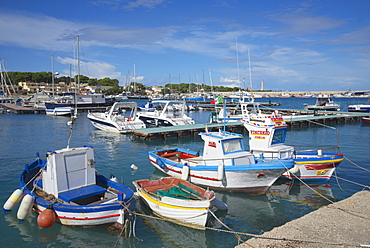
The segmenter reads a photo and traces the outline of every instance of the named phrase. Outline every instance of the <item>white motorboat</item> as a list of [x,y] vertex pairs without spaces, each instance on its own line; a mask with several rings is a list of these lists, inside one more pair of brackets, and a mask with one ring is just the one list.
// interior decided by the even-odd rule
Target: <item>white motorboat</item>
[[74,111],[74,108],[69,106],[64,106],[66,107],[58,107],[51,109],[46,109],[46,115],[58,116],[73,115]]
[[141,129],[146,127],[145,123],[137,117],[137,102],[116,102],[104,113],[97,113],[89,112],[86,117],[91,121],[92,125],[97,128],[104,131],[118,133],[126,133],[130,132],[135,129]]
[[195,124],[195,121],[190,117],[185,114],[186,102],[184,101],[157,100],[156,100],[151,102],[156,109],[157,110],[150,112],[147,111],[143,112],[138,112],[137,117],[144,122],[147,127],[154,127],[171,126],[186,125]]
[[370,112],[370,98],[369,98],[366,103],[367,104],[353,104],[348,106],[348,111],[351,112]]
[[317,97],[316,101],[317,102],[313,105],[304,104],[304,108],[307,110],[312,110],[331,111],[340,111],[340,104],[336,103],[332,98],[326,95],[321,95]]

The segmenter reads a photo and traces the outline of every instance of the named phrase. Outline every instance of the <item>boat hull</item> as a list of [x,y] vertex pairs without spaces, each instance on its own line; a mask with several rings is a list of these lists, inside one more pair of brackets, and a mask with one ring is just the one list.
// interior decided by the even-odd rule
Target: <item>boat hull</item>
[[370,124],[370,118],[362,117],[361,119],[362,123],[369,124]]
[[57,107],[53,109],[46,109],[46,113],[47,115],[58,116],[71,115],[73,112],[73,108],[71,107]]
[[[225,165],[224,167],[204,165],[201,160],[198,164],[193,164],[185,159],[181,162],[175,162],[171,159],[167,159],[157,155],[155,152],[150,152],[149,155],[150,162],[159,170],[168,175],[187,180],[192,183],[219,190],[237,192],[244,192],[250,194],[257,195],[264,194],[281,175],[289,169],[293,167],[288,161],[276,161],[269,163],[261,163],[246,165],[233,165],[229,166]],[[176,150],[190,153],[189,151],[177,147],[168,149],[170,151]],[[193,157],[196,153],[192,152]],[[184,165],[186,162],[189,166]],[[285,165],[281,164],[288,163]]]
[[212,206],[212,201],[216,199],[213,191],[209,191],[199,187],[184,180],[172,177],[166,177],[158,180],[142,180],[134,181],[133,183],[141,200],[157,215],[170,220],[178,224],[179,224],[199,229],[205,229],[209,215],[210,209]]
[[195,206],[191,207],[187,205],[188,201],[184,201],[184,204],[175,204],[171,201],[172,202],[167,202],[165,198],[160,201],[151,196],[143,191],[138,190],[138,194],[148,207],[156,214],[162,217],[172,219],[170,220],[175,220],[176,223],[183,225],[188,225],[195,228],[204,229],[205,225],[206,225],[209,214],[208,209],[209,211],[210,203],[208,200],[208,204],[204,206]]
[[118,119],[115,121],[110,120],[104,117],[104,113],[90,113],[86,116],[91,122],[94,127],[101,130],[109,132],[118,133],[130,133],[132,130],[145,128],[145,124],[141,121],[131,120],[130,121],[126,119],[126,120],[122,119],[122,120]]
[[[294,180],[299,179],[303,181],[307,181],[317,183],[325,183],[329,181],[336,168],[344,159],[343,154],[327,153],[320,156],[316,154],[310,153],[297,153],[295,160],[295,168],[283,174],[282,177]],[[295,172],[291,171],[295,170]]]

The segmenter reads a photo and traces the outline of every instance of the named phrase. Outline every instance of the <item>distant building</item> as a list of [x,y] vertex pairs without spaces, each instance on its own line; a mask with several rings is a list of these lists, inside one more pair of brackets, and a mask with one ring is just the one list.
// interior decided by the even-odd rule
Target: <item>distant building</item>
[[[27,81],[25,82],[19,82],[18,85],[20,92],[25,93],[34,93],[43,91],[47,93],[52,94],[54,91],[54,94],[64,93],[68,92],[69,93],[78,91],[77,87],[75,82],[71,82],[69,86],[66,82],[60,82],[52,84],[43,82],[39,83]],[[80,84],[80,93],[86,93],[91,92],[91,90],[87,84]]]

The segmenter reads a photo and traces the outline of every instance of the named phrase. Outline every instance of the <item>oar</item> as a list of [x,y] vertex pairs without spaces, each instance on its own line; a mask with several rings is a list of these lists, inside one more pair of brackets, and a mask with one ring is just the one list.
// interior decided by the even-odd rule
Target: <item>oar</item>
[[198,199],[203,200],[207,198],[203,198],[189,191],[182,188],[175,184],[174,185],[174,186],[189,194],[194,196]]

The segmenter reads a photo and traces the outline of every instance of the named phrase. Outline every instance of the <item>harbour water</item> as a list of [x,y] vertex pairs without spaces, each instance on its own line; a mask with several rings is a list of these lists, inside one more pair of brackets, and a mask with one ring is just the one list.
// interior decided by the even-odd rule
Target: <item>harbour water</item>
[[[216,192],[217,198],[228,204],[230,210],[216,212],[217,217],[232,230],[243,233],[261,234],[287,222],[293,220],[330,203],[320,195],[334,202],[344,199],[364,189],[363,185],[369,185],[370,172],[362,169],[358,165],[370,171],[369,154],[370,126],[358,122],[334,125],[338,130],[341,149],[346,158],[336,170],[336,176],[347,180],[333,178],[326,184],[307,186],[296,182],[280,181],[274,184],[265,196],[252,196],[241,193]],[[36,220],[37,215],[33,213],[28,219],[20,223],[16,220],[16,211],[1,214],[0,228],[2,234],[1,247],[234,247],[239,243],[233,233],[214,230],[195,230],[161,220],[133,215],[131,217],[134,228],[130,238],[119,237],[119,232],[105,226],[83,228],[62,226],[57,224],[47,229],[38,228]],[[157,178],[164,175],[155,170],[148,160],[148,151],[165,147],[179,146],[193,150],[202,150],[203,144],[199,137],[150,141],[135,139],[128,135],[113,134],[94,129],[84,112],[74,124],[71,146],[92,145],[95,149],[96,169],[107,177],[111,173],[133,189],[132,181],[147,178]],[[54,117],[43,115],[25,115],[3,114],[0,118],[0,138],[1,146],[0,153],[1,163],[0,186],[2,190],[0,201],[3,204],[13,191],[19,187],[18,177],[25,164],[34,160],[36,152],[40,152],[41,157],[45,158],[45,152],[66,147],[69,130],[67,125],[68,117]],[[288,130],[286,143],[290,145],[336,145],[336,130],[317,126],[310,127],[294,127]],[[314,104],[314,99],[290,98],[272,98],[271,102],[282,102],[279,108],[302,109],[304,103]],[[189,113],[198,123],[208,121],[210,112],[198,112]],[[133,202],[130,210],[153,216],[140,202]],[[366,102],[366,99],[343,99],[337,99],[344,109],[349,104]],[[213,218],[208,226],[216,229],[227,230]],[[244,131],[245,143],[248,148],[248,134]],[[135,164],[139,170],[132,171],[130,165]],[[239,235],[244,241],[250,237]],[[257,99],[261,101],[267,101],[270,99]]]

